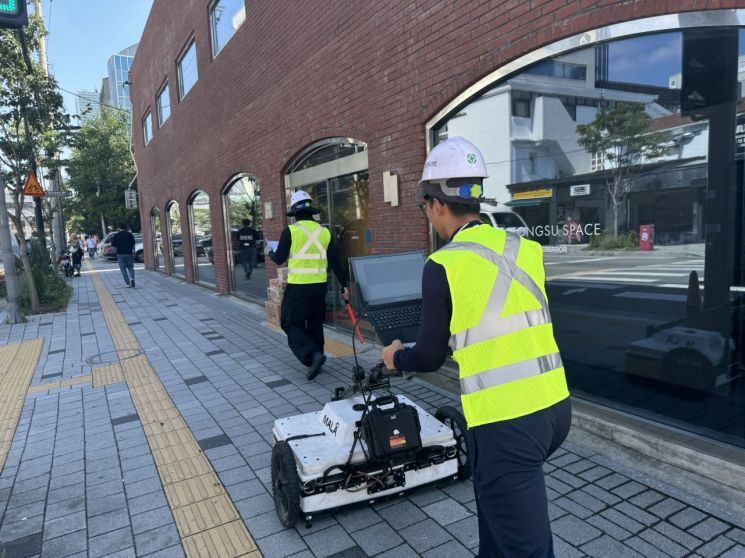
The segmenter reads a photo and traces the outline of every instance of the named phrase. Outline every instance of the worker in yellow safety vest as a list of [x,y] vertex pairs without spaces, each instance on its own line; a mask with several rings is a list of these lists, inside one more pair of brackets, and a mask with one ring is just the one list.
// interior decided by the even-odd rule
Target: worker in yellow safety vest
[[319,374],[325,361],[323,324],[325,320],[328,270],[333,270],[342,288],[342,297],[348,301],[347,275],[337,257],[330,231],[312,218],[321,211],[314,207],[310,196],[306,191],[298,190],[291,196],[291,206],[287,215],[295,218],[295,222],[284,229],[275,252],[269,249],[268,256],[278,265],[288,264],[288,282],[281,304],[281,326],[287,335],[289,346],[297,358],[307,367],[307,379],[312,380]]
[[408,350],[397,340],[382,351],[388,369],[423,372],[437,370],[445,361],[448,344],[459,367],[462,406],[467,423],[466,444],[473,476],[479,523],[480,557],[552,557],[553,551],[546,490],[542,465],[566,438],[570,427],[571,407],[562,360],[554,337],[548,305],[541,245],[479,221],[484,179],[488,176],[483,156],[476,146],[461,137],[453,137],[436,146],[427,157],[417,193],[417,202],[434,229],[448,244],[431,255],[424,267],[422,286],[422,319],[416,345]]

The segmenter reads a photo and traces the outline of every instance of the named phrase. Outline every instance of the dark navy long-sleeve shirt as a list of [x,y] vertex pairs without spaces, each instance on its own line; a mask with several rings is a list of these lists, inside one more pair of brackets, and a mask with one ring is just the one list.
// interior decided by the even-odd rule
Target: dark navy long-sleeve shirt
[[[419,372],[428,372],[438,370],[445,361],[447,356],[448,342],[451,335],[449,328],[452,315],[452,301],[445,268],[441,265],[430,259],[424,265],[422,280],[422,318],[415,346],[404,350],[399,351],[394,354],[394,363],[398,371]],[[461,230],[475,226],[480,225],[481,221],[472,221],[452,235],[450,241]]]

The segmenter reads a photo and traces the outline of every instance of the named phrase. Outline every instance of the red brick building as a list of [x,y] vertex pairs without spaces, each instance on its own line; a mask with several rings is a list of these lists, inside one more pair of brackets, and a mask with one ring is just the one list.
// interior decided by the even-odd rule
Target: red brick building
[[[577,147],[576,124],[591,122],[599,110],[625,103],[641,103],[652,119],[678,114],[685,98],[683,44],[693,28],[720,37],[731,33],[736,50],[726,62],[742,81],[744,0],[659,1],[551,0],[372,2],[317,0],[297,2],[181,0],[178,11],[171,0],[155,0],[130,73],[134,141],[147,267],[211,285],[220,292],[260,297],[265,284],[246,284],[228,234],[249,216],[266,239],[276,239],[287,223],[285,208],[290,191],[305,186],[325,210],[322,219],[337,233],[348,255],[430,248],[429,230],[414,201],[414,192],[428,148],[448,135],[465,135],[480,145],[493,169],[493,196],[511,220],[516,214],[529,228],[544,219],[552,248],[592,242],[590,237],[569,238],[561,231],[580,223],[582,231],[608,230],[612,209],[630,236],[641,222],[652,222],[671,250],[661,266],[679,267],[685,279],[626,278],[617,267],[594,279],[625,300],[656,300],[672,306],[647,324],[661,327],[684,317],[688,266],[705,265],[708,277],[722,271],[709,267],[722,259],[707,255],[702,237],[719,206],[703,195],[705,167],[716,159],[706,128],[670,130],[669,160],[641,168],[639,179],[615,209],[596,187],[592,173],[610,169],[605,162]],[[627,376],[637,374],[678,387],[688,381],[665,380],[666,350],[637,328],[613,350],[624,327],[590,343],[610,347],[594,359],[581,356],[588,339],[573,338],[570,313],[563,317],[560,291],[555,295],[557,310],[552,310],[562,353],[579,364],[567,372],[576,389],[604,402],[744,447],[745,416],[741,410],[706,422],[691,401],[663,409],[656,395],[621,401]],[[718,399],[705,404],[722,409],[722,385],[730,383],[740,362],[739,331],[715,332],[738,347],[733,353],[706,358],[713,381],[703,388]],[[640,345],[659,352],[651,372],[629,367]],[[569,269],[556,276],[557,287],[588,278]],[[697,248],[687,260],[676,259],[674,247],[687,243]],[[599,335],[596,323],[584,335]],[[732,101],[731,122],[741,86]],[[717,163],[733,169],[733,159]],[[743,398],[741,383],[733,398]]]

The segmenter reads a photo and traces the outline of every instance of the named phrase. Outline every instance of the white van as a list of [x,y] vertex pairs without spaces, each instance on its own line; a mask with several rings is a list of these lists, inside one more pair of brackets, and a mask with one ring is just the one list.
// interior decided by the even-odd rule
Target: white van
[[528,227],[522,217],[513,211],[508,206],[486,203],[481,203],[480,212],[481,221],[486,224],[501,228],[524,237],[529,238],[529,232]]

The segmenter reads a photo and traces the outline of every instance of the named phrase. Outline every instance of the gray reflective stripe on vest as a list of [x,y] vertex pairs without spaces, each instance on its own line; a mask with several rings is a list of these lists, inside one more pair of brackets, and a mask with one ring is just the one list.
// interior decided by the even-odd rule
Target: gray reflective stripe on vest
[[327,274],[327,268],[292,268],[288,271],[290,275],[295,274]]
[[[290,259],[299,260],[323,260],[327,258],[327,252],[326,250],[318,239],[323,230],[323,227],[319,225],[312,233],[303,225],[299,223],[295,223],[294,226],[306,233],[307,239],[305,243],[296,254],[292,254]],[[319,251],[319,253],[315,254],[307,254],[308,249],[314,244]]]
[[[506,233],[505,246],[501,255],[480,243],[455,241],[445,246],[442,250],[460,249],[472,251],[498,267],[496,280],[479,324],[466,330],[457,333],[450,338],[450,346],[455,351],[476,343],[491,339],[523,329],[551,322],[547,301],[541,289],[529,275],[515,266],[520,246],[520,236],[510,233]],[[503,318],[499,318],[504,308],[513,278],[525,287],[541,303],[542,309],[528,311]]]
[[538,375],[554,370],[563,366],[559,352],[552,354],[491,369],[460,379],[461,390],[463,395],[469,394],[500,385]]

